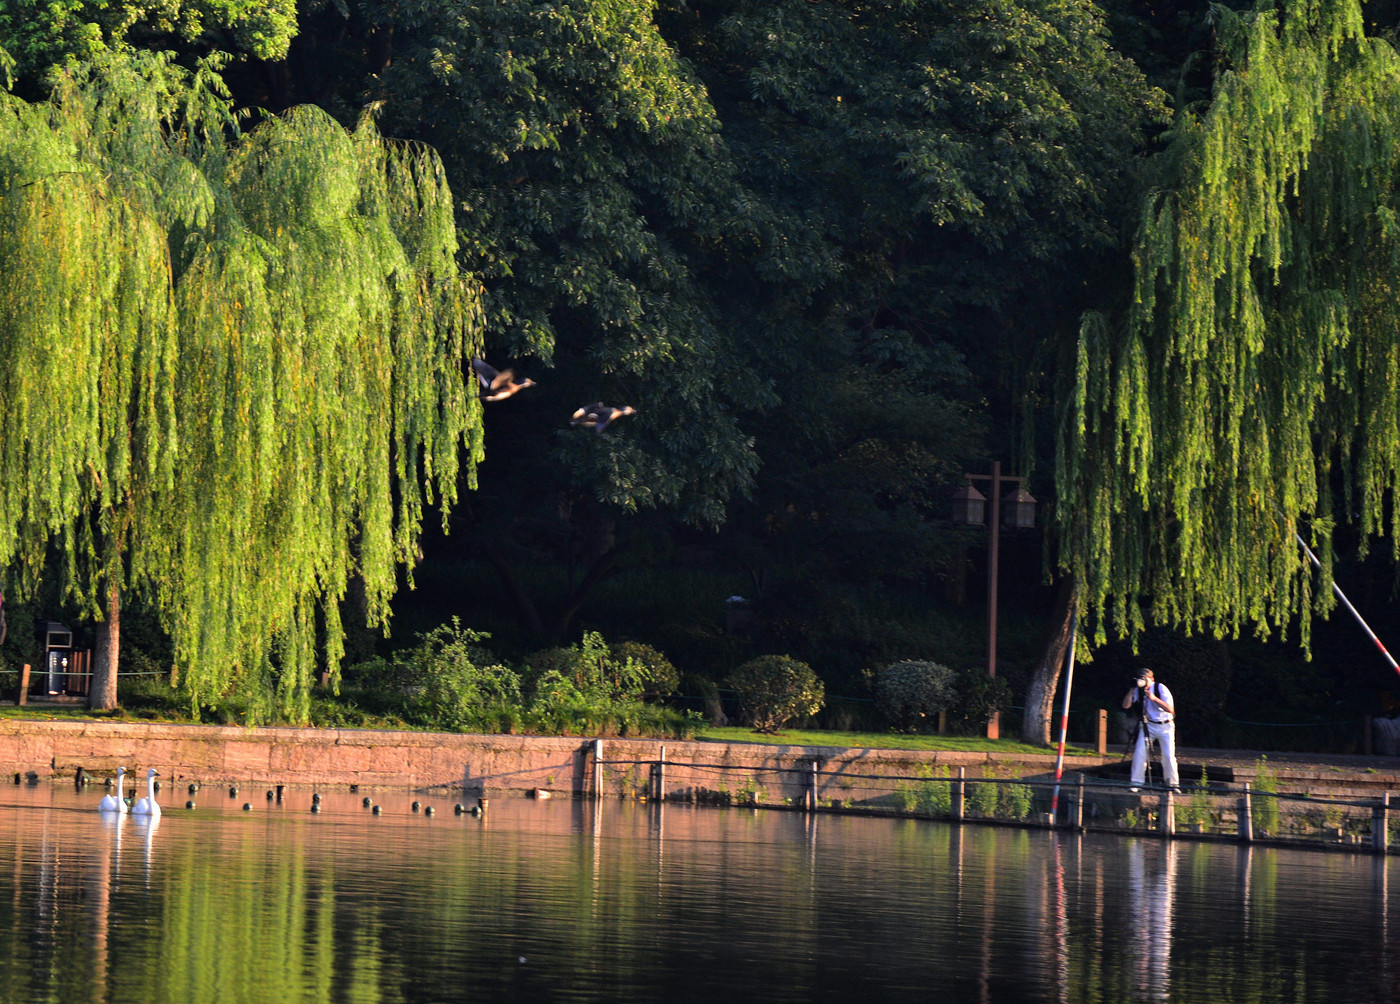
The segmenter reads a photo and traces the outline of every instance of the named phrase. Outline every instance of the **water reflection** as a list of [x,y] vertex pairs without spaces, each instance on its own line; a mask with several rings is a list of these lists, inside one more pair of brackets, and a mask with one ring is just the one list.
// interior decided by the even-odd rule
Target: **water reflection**
[[99,813],[63,787],[43,785],[0,792],[0,1001],[186,1001],[715,1000],[813,1001],[939,999],[962,1001],[1371,1001],[1400,997],[1389,938],[1391,861],[1368,857],[933,823],[749,810],[496,798],[485,817],[414,814],[410,795],[382,794],[383,816],[372,816],[356,794],[328,792],[315,816],[306,791],[246,813],[220,798],[152,823]]

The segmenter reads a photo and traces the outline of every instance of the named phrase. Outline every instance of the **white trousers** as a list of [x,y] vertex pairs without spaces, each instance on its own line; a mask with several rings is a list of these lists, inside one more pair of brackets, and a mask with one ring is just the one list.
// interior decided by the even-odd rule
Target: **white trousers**
[[1146,772],[1146,741],[1149,734],[1158,744],[1165,782],[1168,786],[1175,787],[1179,786],[1178,768],[1175,753],[1175,730],[1174,721],[1159,723],[1144,721],[1143,726],[1138,732],[1133,754],[1131,770],[1132,786],[1143,786]]

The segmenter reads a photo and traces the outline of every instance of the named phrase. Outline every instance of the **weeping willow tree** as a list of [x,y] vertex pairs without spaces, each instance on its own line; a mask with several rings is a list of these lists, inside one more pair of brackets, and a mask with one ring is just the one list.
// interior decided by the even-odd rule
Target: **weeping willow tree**
[[[1166,160],[1170,178],[1147,198],[1136,243],[1134,297],[1119,325],[1100,314],[1084,318],[1068,376],[1056,471],[1061,562],[1075,583],[1082,627],[1096,645],[1110,632],[1132,635],[1148,621],[1235,636],[1246,626],[1266,637],[1298,620],[1306,646],[1310,616],[1329,610],[1332,536],[1338,513],[1356,514],[1362,540],[1388,532],[1400,548],[1400,507],[1393,504],[1400,468],[1400,120],[1400,60],[1389,43],[1366,36],[1355,0],[1294,0],[1260,4],[1247,16],[1215,11],[1225,64],[1207,111],[1180,119]],[[1324,579],[1315,583],[1294,531],[1319,546]]]
[[0,92],[0,275],[0,563],[24,591],[46,571],[61,567],[65,586],[102,618],[91,704],[114,707],[121,596],[135,590],[151,599],[172,636],[178,680],[192,705],[215,704],[233,693],[252,699],[256,714],[304,717],[317,661],[336,672],[343,647],[337,607],[352,574],[363,578],[371,620],[382,623],[400,564],[412,564],[425,504],[452,504],[464,457],[469,478],[481,456],[480,408],[463,379],[462,361],[479,339],[479,294],[456,268],[452,199],[433,150],[384,140],[367,120],[350,132],[315,108],[297,108],[244,134],[212,66],[187,75],[161,56],[110,60],[62,78],[49,101],[32,104]]

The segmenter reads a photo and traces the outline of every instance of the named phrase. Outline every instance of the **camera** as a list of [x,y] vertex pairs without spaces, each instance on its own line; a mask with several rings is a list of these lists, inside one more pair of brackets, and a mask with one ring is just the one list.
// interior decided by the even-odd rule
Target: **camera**
[[1144,688],[1148,685],[1146,677],[1142,676],[1136,677],[1135,683],[1136,687],[1140,688]]

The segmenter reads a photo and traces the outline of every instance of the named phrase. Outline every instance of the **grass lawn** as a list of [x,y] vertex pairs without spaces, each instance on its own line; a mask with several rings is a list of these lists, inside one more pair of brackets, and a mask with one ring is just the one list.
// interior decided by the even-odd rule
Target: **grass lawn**
[[[1054,753],[1054,748],[1029,745],[1016,740],[1004,739],[994,740],[973,736],[921,735],[869,732],[809,731],[791,729],[775,735],[763,735],[744,727],[707,727],[697,733],[696,740],[703,741],[759,743],[765,744],[887,749],[970,751],[1018,754],[1041,754]],[[1067,748],[1066,756],[1091,755],[1089,751]]]

